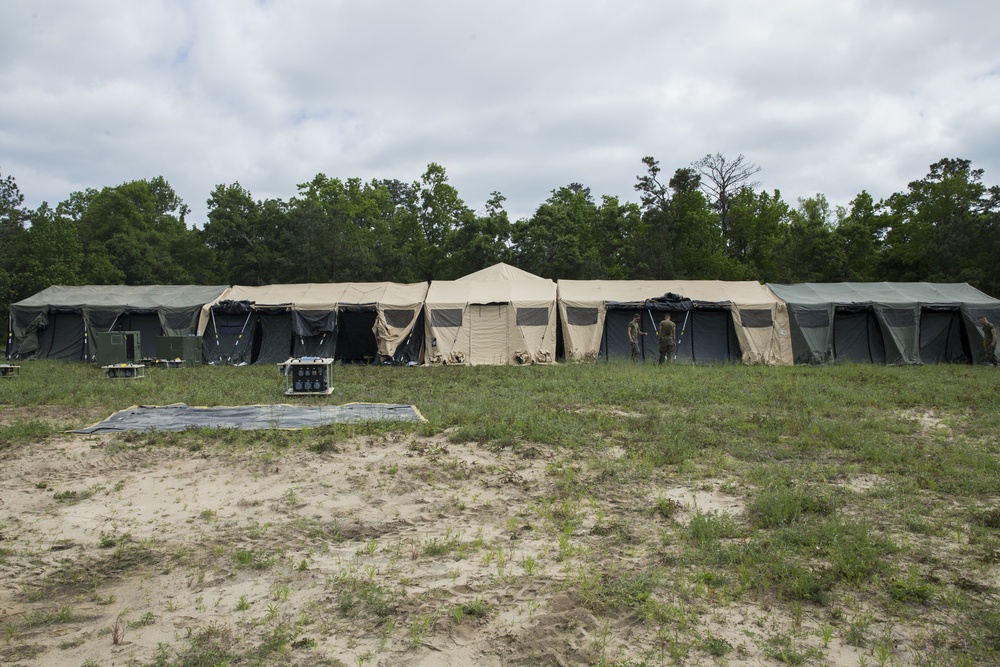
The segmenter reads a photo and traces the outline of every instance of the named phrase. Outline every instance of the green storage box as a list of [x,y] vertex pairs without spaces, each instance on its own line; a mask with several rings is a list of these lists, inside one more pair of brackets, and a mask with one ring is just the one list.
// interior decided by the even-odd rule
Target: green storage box
[[185,336],[161,336],[157,338],[157,359],[166,361],[179,359],[183,361],[185,366],[200,364],[202,359],[202,338],[193,335]]
[[94,342],[96,348],[95,359],[97,365],[102,366],[117,364],[130,364],[137,363],[141,358],[140,331],[123,331],[121,332],[97,332],[93,334]]

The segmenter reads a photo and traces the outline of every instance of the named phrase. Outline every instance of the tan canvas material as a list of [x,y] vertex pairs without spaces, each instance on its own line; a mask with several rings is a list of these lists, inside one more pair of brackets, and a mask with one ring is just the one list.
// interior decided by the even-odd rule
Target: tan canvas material
[[[789,365],[793,362],[787,307],[764,286],[754,281],[587,281],[559,280],[558,297],[566,360],[595,360],[599,355],[608,303],[638,303],[670,293],[678,294],[697,302],[728,303],[742,351],[742,362],[750,364]],[[753,313],[765,311],[770,313],[770,326],[750,326]]]
[[556,340],[556,283],[505,264],[498,264],[454,281],[433,281],[429,287],[425,304],[424,364],[521,365],[536,363],[554,363]]

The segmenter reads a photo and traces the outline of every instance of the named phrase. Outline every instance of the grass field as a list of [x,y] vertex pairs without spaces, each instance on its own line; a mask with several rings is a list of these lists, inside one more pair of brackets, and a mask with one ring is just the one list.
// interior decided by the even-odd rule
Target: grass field
[[[734,366],[568,365],[503,368],[335,367],[333,396],[286,398],[282,376],[273,367],[152,369],[140,380],[108,380],[90,365],[25,362],[19,378],[0,381],[0,625],[0,663],[16,665],[570,665],[967,665],[1000,664],[1000,404],[997,369],[970,366],[781,368]],[[414,404],[428,421],[421,424],[354,424],[299,431],[212,431],[83,436],[64,433],[132,405],[241,405],[293,402],[300,404],[375,402]]]

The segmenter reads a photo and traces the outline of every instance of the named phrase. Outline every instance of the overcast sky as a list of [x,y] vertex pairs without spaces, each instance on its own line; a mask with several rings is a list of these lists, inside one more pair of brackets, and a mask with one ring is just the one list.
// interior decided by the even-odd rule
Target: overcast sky
[[739,154],[760,167],[760,188],[780,191],[787,202],[821,193],[843,206],[863,189],[882,199],[927,174],[929,165],[944,157],[969,158],[990,186],[1000,182],[1000,2],[900,0],[614,0],[451,1],[433,0],[127,0],[3,0],[0,34],[0,175],[14,177],[29,207],[62,201],[75,191],[163,175],[192,210],[189,223],[203,224],[208,196],[217,184],[241,183],[257,199],[290,197],[318,172],[341,178],[418,180],[428,163],[439,162],[466,203],[481,213],[492,191],[503,193],[512,220],[529,216],[556,188],[578,181],[600,195],[639,201],[633,188],[647,154],[659,160],[666,177],[708,153]]

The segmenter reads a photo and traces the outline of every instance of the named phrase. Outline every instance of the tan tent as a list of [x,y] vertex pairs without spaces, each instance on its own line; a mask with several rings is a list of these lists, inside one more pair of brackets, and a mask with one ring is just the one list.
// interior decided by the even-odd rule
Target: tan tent
[[425,308],[424,364],[450,364],[489,365],[551,363],[555,361],[556,333],[556,286],[554,282],[505,264],[498,264],[454,281],[433,281],[428,289]]
[[417,326],[428,287],[427,283],[404,284],[383,282],[379,283],[343,283],[234,286],[222,301],[213,308],[209,331],[206,335],[206,353],[215,346],[213,353],[206,356],[216,363],[240,363],[284,361],[290,356],[323,356],[351,362],[405,362],[399,356],[406,342],[412,343],[412,361],[416,362],[419,354],[421,329]]
[[558,282],[558,300],[566,359],[579,361],[630,357],[626,328],[634,313],[641,313],[641,327],[648,335],[641,337],[643,358],[651,361],[657,358],[656,327],[666,311],[671,313],[678,330],[677,359],[696,362],[728,360],[775,365],[791,364],[793,360],[786,305],[759,283],[750,281],[584,281],[562,280]]

